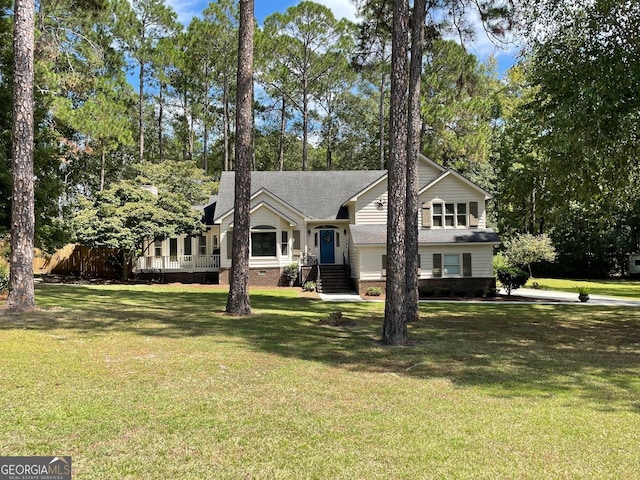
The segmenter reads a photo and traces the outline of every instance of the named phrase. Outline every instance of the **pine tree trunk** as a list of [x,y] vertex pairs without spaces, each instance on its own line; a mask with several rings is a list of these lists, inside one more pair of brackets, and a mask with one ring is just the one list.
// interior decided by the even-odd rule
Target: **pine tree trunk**
[[10,311],[28,311],[35,309],[35,299],[33,269],[34,226],[35,222],[34,209],[34,188],[33,169],[34,147],[34,22],[35,6],[33,1],[25,0],[16,0],[14,7],[14,68],[13,95],[12,164],[13,184],[12,195],[11,242],[11,256],[9,294],[4,308]]
[[230,132],[230,124],[229,101],[229,83],[228,78],[226,73],[224,74],[223,91],[223,137],[224,159],[224,164],[227,165],[229,164],[230,150],[229,146]]
[[379,118],[379,166],[380,170],[384,170],[385,162],[385,150],[384,146],[385,140],[385,136],[384,121],[385,117],[384,98],[385,98],[384,93],[386,82],[386,72],[381,75],[380,89],[379,110],[378,114]]
[[139,103],[138,107],[139,121],[139,161],[142,162],[144,158],[144,148],[145,150],[144,141],[144,63],[140,61],[139,65],[140,69],[139,76]]
[[405,239],[406,195],[407,125],[407,39],[409,20],[409,9],[408,0],[398,0],[394,1],[391,89],[390,133],[390,151],[388,181],[387,269],[385,312],[382,338],[383,344],[401,346],[407,343],[406,302],[406,289],[405,268],[406,262]]
[[252,151],[251,146],[252,130],[253,52],[254,20],[254,0],[240,0],[240,16],[238,62],[236,103],[237,107],[236,120],[234,227],[232,247],[232,263],[230,275],[230,286],[227,303],[226,311],[233,315],[249,315],[251,311],[248,289],[250,216],[251,170]]
[[303,134],[302,157],[302,170],[305,171],[308,169],[308,134],[309,110],[308,101],[307,82],[306,77],[303,82],[303,105],[302,120]]
[[406,285],[407,289],[406,312],[407,322],[415,322],[419,320],[419,297],[418,286],[419,280],[418,271],[419,267],[418,262],[419,246],[418,242],[419,180],[418,159],[420,144],[419,134],[421,130],[420,101],[425,11],[426,0],[414,0],[410,73],[409,79],[408,122],[408,141],[407,145],[408,157],[407,161],[406,228]]
[[286,118],[286,102],[284,94],[282,99],[281,116],[280,132],[279,141],[279,147],[278,160],[279,170],[282,171],[284,170],[284,146],[285,140]]

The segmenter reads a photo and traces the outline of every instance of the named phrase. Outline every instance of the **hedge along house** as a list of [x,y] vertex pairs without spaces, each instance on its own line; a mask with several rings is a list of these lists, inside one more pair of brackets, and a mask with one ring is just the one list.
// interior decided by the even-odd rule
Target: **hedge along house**
[[[283,271],[288,264],[298,263],[300,267],[300,283],[314,279],[321,291],[357,290],[362,296],[370,286],[385,287],[386,277],[387,172],[379,170],[360,171],[264,171],[252,173],[249,285],[272,286],[284,284]],[[496,233],[486,226],[486,201],[491,198],[490,194],[453,170],[445,169],[421,155],[419,163],[420,188],[419,235],[420,286],[424,290],[475,293],[496,287],[493,272],[493,247],[501,242]],[[153,242],[146,256],[138,260],[138,271],[159,274],[163,280],[184,281],[188,278],[196,281],[211,280],[228,285],[231,265],[231,248],[233,236],[234,172],[222,172],[218,196],[203,207],[203,220],[207,226],[206,233],[196,238],[185,237]]]

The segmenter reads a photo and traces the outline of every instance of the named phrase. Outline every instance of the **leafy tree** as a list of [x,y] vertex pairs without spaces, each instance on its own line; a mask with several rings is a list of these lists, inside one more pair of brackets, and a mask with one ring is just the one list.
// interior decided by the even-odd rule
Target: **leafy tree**
[[35,10],[34,3],[29,1],[16,0],[14,7],[14,31],[13,35],[14,53],[12,147],[12,182],[11,233],[11,262],[9,292],[4,308],[11,311],[27,311],[35,308],[35,297],[33,271],[33,252],[35,231],[34,195],[34,62]]
[[640,68],[637,32],[640,28],[640,5],[636,2],[617,0],[597,0],[578,4],[552,1],[540,2],[531,13],[548,23],[548,29],[531,28],[531,32],[541,32],[532,39],[528,66],[533,84],[537,86],[535,101],[531,106],[544,130],[538,141],[550,159],[550,168],[562,187],[570,186],[574,198],[588,199],[594,195],[609,194],[629,186],[629,177],[618,172],[634,170],[640,149],[637,139],[640,134],[638,119],[640,108],[640,99],[637,94],[640,83]]
[[520,234],[510,239],[505,242],[505,254],[509,262],[513,265],[527,267],[529,275],[532,278],[531,264],[542,261],[553,262],[556,258],[556,251],[550,238],[544,234],[540,235]]
[[463,46],[452,40],[435,39],[429,43],[422,80],[424,88],[421,105],[423,118],[423,129],[419,134],[424,149],[433,158],[441,162],[444,166],[454,168],[464,174],[476,164],[487,164],[489,159],[493,129],[493,122],[496,112],[496,93],[499,85],[495,75],[495,64],[490,62],[485,65],[479,63],[476,56],[467,52]]
[[249,315],[251,311],[248,289],[250,221],[251,171],[253,153],[252,140],[253,61],[254,21],[254,0],[240,0],[240,23],[238,49],[237,85],[236,100],[237,109],[236,122],[236,144],[234,218],[234,232],[232,244],[232,265],[230,275],[230,286],[227,302],[226,311],[233,315]]
[[144,159],[145,145],[145,108],[144,110],[146,88],[150,82],[152,71],[150,67],[156,58],[158,42],[163,38],[174,36],[179,28],[174,10],[165,4],[164,0],[132,0],[130,7],[127,2],[120,0],[117,4],[117,13],[124,19],[124,25],[122,37],[126,50],[134,60],[138,71],[138,136],[139,158],[140,162]]
[[[87,246],[115,248],[121,251],[121,262],[124,280],[128,277],[132,262],[142,251],[145,241],[158,240],[183,234],[196,235],[202,232],[204,227],[201,221],[201,212],[193,207],[191,200],[198,199],[198,203],[202,203],[202,196],[198,194],[189,198],[189,192],[194,195],[200,188],[202,175],[194,164],[181,165],[184,176],[179,177],[168,175],[168,165],[146,164],[143,169],[147,172],[135,181],[125,180],[109,185],[92,200],[84,196],[78,198],[72,221],[76,240]],[[143,187],[152,179],[158,182],[154,185],[158,190],[157,195]]]
[[[284,14],[275,13],[266,18],[264,24],[264,34],[268,38],[273,62],[270,68],[276,72],[270,76],[279,84],[292,90],[282,93],[287,96],[286,102],[290,103],[299,111],[302,118],[303,151],[302,156],[302,170],[308,170],[308,141],[312,111],[312,100],[318,100],[321,92],[326,90],[324,81],[338,68],[343,65],[345,36],[344,32],[347,27],[347,21],[336,21],[330,9],[322,5],[309,1],[303,1],[298,5],[288,8]],[[282,75],[287,75],[285,80]]]

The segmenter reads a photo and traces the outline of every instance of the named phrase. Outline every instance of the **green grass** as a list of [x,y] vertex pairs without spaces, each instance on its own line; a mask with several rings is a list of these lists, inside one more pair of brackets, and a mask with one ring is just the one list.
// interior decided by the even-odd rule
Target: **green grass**
[[622,297],[636,299],[640,299],[640,281],[636,280],[583,280],[561,279],[539,278],[534,278],[529,280],[526,287],[530,288],[534,282],[537,282],[540,288],[548,290],[557,290],[577,293],[577,286],[588,286],[590,290],[590,294]]
[[[421,306],[422,321],[409,326],[411,345],[405,348],[384,348],[379,341],[384,305],[380,303],[335,304],[297,297],[295,289],[251,291],[253,317],[235,318],[222,314],[227,294],[221,289],[162,287],[104,287],[43,285],[36,291],[41,312],[20,316],[0,313],[0,353],[2,360],[0,399],[0,452],[4,455],[72,455],[75,479],[240,479],[441,479],[634,479],[640,473],[640,310],[589,305],[507,305],[496,303],[429,303]],[[338,308],[351,323],[340,328],[316,324]]]

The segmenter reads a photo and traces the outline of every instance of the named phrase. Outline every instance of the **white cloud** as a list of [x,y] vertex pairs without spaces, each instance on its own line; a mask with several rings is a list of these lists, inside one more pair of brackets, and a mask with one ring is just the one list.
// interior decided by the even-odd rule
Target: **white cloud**
[[316,0],[317,3],[322,4],[326,6],[331,9],[337,19],[344,18],[354,22],[357,21],[356,12],[356,8],[354,4],[349,0]]
[[202,15],[203,7],[205,9],[206,3],[201,0],[167,0],[167,4],[176,12],[179,22],[186,27],[191,21],[193,17]]

